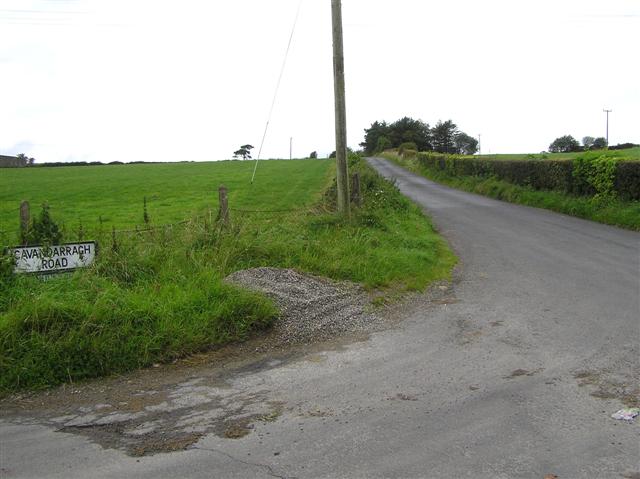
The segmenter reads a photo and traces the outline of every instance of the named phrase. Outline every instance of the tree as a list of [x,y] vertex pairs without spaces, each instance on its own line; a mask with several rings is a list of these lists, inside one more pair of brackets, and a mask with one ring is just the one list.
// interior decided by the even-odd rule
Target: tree
[[454,144],[456,153],[464,155],[472,155],[476,153],[478,149],[478,140],[463,132],[460,132],[455,135],[454,140]]
[[314,152],[310,153],[309,158],[312,159],[317,159],[318,157],[318,153],[316,151],[312,151]]
[[392,143],[386,136],[382,136],[378,138],[377,143],[375,149],[372,153],[376,154],[384,151],[392,147]]
[[570,135],[566,135],[556,139],[551,143],[549,147],[549,151],[553,153],[558,153],[580,151],[580,146],[578,142],[575,138]]
[[365,137],[364,142],[360,143],[360,145],[364,150],[366,154],[373,154],[377,151],[378,142],[380,137],[387,137],[389,133],[389,126],[385,121],[381,122],[375,121],[369,129],[365,129]]
[[233,157],[236,158],[242,158],[243,160],[250,159],[251,159],[251,155],[250,151],[255,147],[251,146],[253,145],[247,144],[242,146],[237,150],[234,153]]
[[404,117],[390,124],[376,121],[365,132],[365,141],[359,145],[364,148],[365,154],[374,154],[389,148],[399,148],[408,143],[416,146],[410,148],[420,151],[434,151],[451,154],[474,154],[478,148],[478,140],[458,130],[457,125],[450,120],[444,122],[440,121],[432,128],[426,123],[421,120],[416,120],[409,117]]
[[593,145],[595,141],[595,138],[591,136],[584,136],[582,140],[583,147],[586,149],[590,149]]
[[28,163],[28,158],[25,154],[21,153],[16,156],[18,166],[26,166]]
[[388,137],[392,144],[392,148],[397,148],[403,143],[411,142],[416,144],[418,151],[424,151],[430,150],[432,146],[431,135],[431,130],[429,125],[420,120],[416,120],[409,117],[403,117],[390,125]]
[[[384,145],[383,149],[392,148],[397,148],[403,143],[412,142],[416,144],[418,150],[423,151],[431,150],[431,131],[429,125],[420,120],[416,120],[409,117],[404,117],[390,124],[384,122],[374,122],[371,127],[365,130],[365,141],[360,144],[366,154],[372,154],[381,151],[380,147]],[[385,137],[385,141],[380,139]]]
[[602,137],[597,137],[594,141],[591,148],[594,149],[603,149],[607,147],[607,143],[606,138]]
[[456,153],[455,139],[459,132],[456,125],[450,120],[444,121],[446,122],[439,121],[431,131],[433,144],[433,148],[436,152],[443,153]]

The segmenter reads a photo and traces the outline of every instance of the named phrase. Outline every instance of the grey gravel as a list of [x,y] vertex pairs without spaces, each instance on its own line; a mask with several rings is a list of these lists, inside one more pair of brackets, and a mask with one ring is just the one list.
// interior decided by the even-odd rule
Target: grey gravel
[[274,325],[274,335],[281,341],[288,344],[326,340],[349,333],[369,332],[382,324],[380,319],[367,310],[370,298],[360,286],[347,282],[337,282],[287,269],[263,267],[239,271],[229,276],[226,281],[264,293],[276,302],[281,312],[281,316]]

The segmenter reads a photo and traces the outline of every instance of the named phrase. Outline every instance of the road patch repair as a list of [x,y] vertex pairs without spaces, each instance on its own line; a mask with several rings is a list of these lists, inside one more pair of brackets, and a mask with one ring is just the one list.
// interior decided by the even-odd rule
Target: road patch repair
[[[14,396],[1,402],[11,422],[23,424],[48,424],[60,432],[82,435],[106,448],[123,450],[130,456],[144,456],[188,449],[205,435],[212,434],[224,439],[240,439],[253,431],[256,424],[276,421],[286,406],[284,402],[271,400],[266,392],[254,389],[250,392],[234,387],[233,377],[282,366],[291,361],[306,358],[312,362],[321,362],[324,356],[317,352],[327,349],[326,341],[334,341],[331,347],[340,347],[340,338],[347,342],[366,339],[370,332],[383,328],[385,321],[370,311],[370,297],[360,286],[347,282],[337,282],[285,269],[257,268],[234,273],[226,281],[265,293],[276,301],[282,314],[267,336],[257,337],[245,343],[223,347],[218,350],[166,365],[157,364],[151,368],[119,377],[93,381],[77,385],[66,385],[52,391]],[[316,351],[313,345],[323,343],[324,347]],[[314,417],[320,413],[312,410],[307,414]]]

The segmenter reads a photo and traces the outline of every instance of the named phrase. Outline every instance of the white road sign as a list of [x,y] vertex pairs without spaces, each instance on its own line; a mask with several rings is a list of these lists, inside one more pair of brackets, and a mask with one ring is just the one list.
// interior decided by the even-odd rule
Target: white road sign
[[78,268],[90,266],[94,262],[96,255],[96,242],[71,243],[47,247],[41,246],[27,246],[10,248],[10,253],[15,257],[15,273],[35,273],[46,274],[66,272],[72,271]]

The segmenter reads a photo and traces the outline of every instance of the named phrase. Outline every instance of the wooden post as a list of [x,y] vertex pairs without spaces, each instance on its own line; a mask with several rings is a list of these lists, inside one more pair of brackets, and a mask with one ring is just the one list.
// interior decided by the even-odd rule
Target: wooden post
[[222,184],[219,188],[219,204],[218,221],[220,221],[225,225],[227,225],[229,221],[228,198],[228,192],[227,188]]
[[352,180],[351,199],[356,206],[360,207],[362,203],[359,172],[354,172],[352,176]]
[[338,209],[341,214],[348,216],[350,212],[349,189],[349,181],[347,159],[346,101],[345,93],[342,16],[341,0],[332,0],[333,53],[334,81],[335,116],[336,148],[337,178],[337,199]]
[[112,249],[115,253],[116,252],[118,251],[118,247],[116,235],[116,230],[114,224],[112,227]]
[[30,222],[30,207],[28,201],[22,201],[20,207],[20,238],[22,245],[27,245],[27,236],[29,228]]

